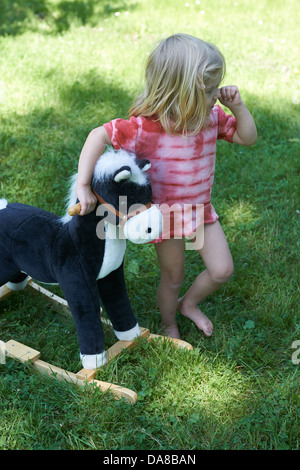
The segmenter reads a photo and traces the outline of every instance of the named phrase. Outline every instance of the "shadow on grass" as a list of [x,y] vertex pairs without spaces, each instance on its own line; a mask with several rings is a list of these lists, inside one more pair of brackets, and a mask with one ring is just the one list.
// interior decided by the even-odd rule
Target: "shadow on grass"
[[11,202],[16,201],[33,205],[60,214],[64,209],[68,178],[77,171],[78,159],[84,143],[90,131],[117,116],[125,116],[133,98],[127,91],[120,86],[106,82],[96,73],[92,71],[72,84],[68,85],[64,84],[58,91],[58,102],[55,106],[43,109],[37,108],[27,115],[11,114],[8,118],[3,118],[0,133],[0,164],[1,170],[0,179],[1,197],[5,197]]
[[73,23],[84,26],[87,25],[94,26],[98,25],[100,21],[117,12],[133,10],[134,5],[130,4],[124,0],[116,0],[112,1],[106,0],[63,0],[55,2],[50,0],[16,0],[12,2],[9,0],[1,0],[0,30],[0,35],[18,35],[31,30],[39,30],[54,34],[61,33],[68,30]]

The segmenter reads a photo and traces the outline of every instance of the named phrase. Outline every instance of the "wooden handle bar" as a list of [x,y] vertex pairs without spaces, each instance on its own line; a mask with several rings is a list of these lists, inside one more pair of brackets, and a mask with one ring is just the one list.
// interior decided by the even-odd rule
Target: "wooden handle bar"
[[81,207],[80,203],[76,203],[78,204],[72,206],[68,209],[68,213],[70,216],[74,216],[80,213],[81,209]]

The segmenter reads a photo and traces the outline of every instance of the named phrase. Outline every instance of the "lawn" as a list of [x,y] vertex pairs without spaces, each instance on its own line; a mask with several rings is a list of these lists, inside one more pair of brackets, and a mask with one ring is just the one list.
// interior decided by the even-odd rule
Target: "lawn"
[[[300,357],[299,288],[299,109],[300,99],[299,30],[300,15],[297,0],[180,1],[176,0],[81,0],[2,0],[1,5],[0,32],[0,198],[31,204],[63,215],[69,176],[76,172],[79,154],[90,129],[117,117],[125,117],[141,82],[145,56],[156,40],[176,32],[186,32],[215,43],[222,49],[227,61],[226,84],[237,85],[257,124],[259,139],[254,147],[242,147],[219,141],[214,189],[212,199],[229,242],[235,265],[234,276],[222,289],[203,302],[202,308],[214,324],[214,336],[207,338],[186,318],[178,318],[182,338],[193,345],[194,351],[179,351],[166,344],[149,344],[143,341],[98,372],[101,380],[112,381],[137,391],[139,400],[132,406],[92,388],[85,390],[36,375],[31,368],[10,359],[0,366],[0,449],[137,450],[299,450],[299,363]],[[41,351],[43,360],[75,372],[79,369],[79,350],[73,322],[58,313],[43,299],[27,290],[2,301],[0,307],[0,340],[14,339]],[[154,247],[128,244],[125,268],[128,291],[140,325],[160,333],[160,318],[156,303],[156,289],[160,278]],[[184,292],[203,267],[196,252],[187,251]],[[107,327],[106,341],[108,346],[116,341]]]

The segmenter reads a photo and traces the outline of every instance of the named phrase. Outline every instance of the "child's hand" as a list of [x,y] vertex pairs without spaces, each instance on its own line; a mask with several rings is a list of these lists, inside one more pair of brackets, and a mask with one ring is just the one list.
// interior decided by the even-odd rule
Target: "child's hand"
[[88,185],[81,185],[76,188],[76,194],[80,202],[81,208],[80,214],[81,216],[89,213],[93,211],[95,208],[97,201],[97,200],[91,189],[92,188]]
[[239,89],[235,86],[225,86],[220,88],[220,95],[219,100],[222,104],[230,109],[242,103],[241,97],[240,96]]

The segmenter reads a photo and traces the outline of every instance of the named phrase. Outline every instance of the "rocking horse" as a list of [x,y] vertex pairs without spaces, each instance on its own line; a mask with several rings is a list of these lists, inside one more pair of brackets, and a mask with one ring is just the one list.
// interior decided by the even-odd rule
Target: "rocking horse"
[[[149,330],[139,327],[127,294],[124,276],[123,262],[126,246],[126,239],[138,244],[147,243],[159,237],[162,229],[162,215],[158,208],[151,203],[152,191],[146,172],[150,167],[149,160],[139,160],[133,155],[121,150],[117,152],[110,148],[99,159],[95,167],[92,182],[93,191],[98,201],[94,211],[84,216],[79,215],[80,207],[75,194],[76,174],[73,178],[68,202],[69,211],[63,218],[40,209],[19,203],[8,204],[5,199],[0,199],[0,287],[0,299],[13,292],[24,289],[27,284],[37,288],[33,280],[48,284],[59,284],[66,300],[53,296],[56,300],[70,309],[76,327],[83,369],[76,374],[63,370],[39,360],[39,352],[12,340],[5,344],[6,354],[24,361],[30,360],[40,370],[50,373],[54,371],[63,378],[82,385],[84,379],[91,380],[95,375],[95,370],[102,366],[124,347],[131,347],[138,336],[146,336],[151,340],[157,335],[150,335]],[[110,350],[104,351],[104,335],[100,315],[100,298],[111,323],[118,341]],[[101,382],[103,389],[109,388],[118,395],[119,387]],[[191,349],[190,344],[176,340],[174,344]],[[136,397],[129,393],[129,401],[135,401]],[[128,394],[123,387],[123,395],[128,398]]]

